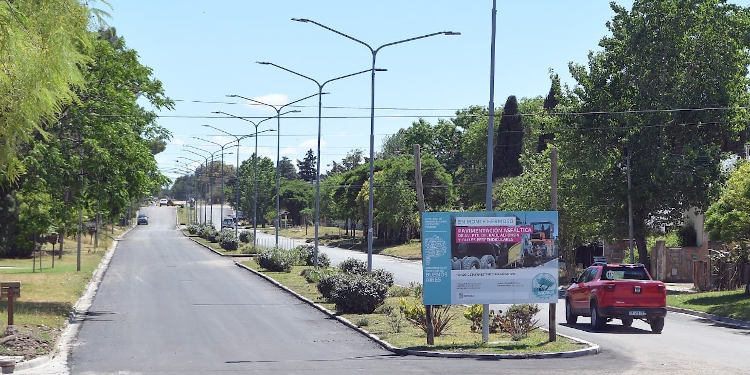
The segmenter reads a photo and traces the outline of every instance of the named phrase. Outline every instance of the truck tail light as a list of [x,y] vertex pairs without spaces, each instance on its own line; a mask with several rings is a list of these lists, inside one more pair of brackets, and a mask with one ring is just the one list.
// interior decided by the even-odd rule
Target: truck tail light
[[665,294],[665,286],[663,285],[658,285],[658,289],[659,293],[664,294]]

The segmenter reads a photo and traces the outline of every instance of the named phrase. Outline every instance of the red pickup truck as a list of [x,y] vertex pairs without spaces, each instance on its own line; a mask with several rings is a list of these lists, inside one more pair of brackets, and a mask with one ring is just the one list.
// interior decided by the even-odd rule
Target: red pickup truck
[[664,283],[660,281],[654,281],[643,264],[608,264],[596,263],[584,271],[578,278],[572,280],[572,285],[567,289],[566,302],[566,320],[568,324],[576,324],[578,316],[591,316],[591,325],[594,330],[601,330],[610,319],[620,319],[623,326],[631,326],[634,319],[641,319],[650,324],[652,332],[661,334],[666,314],[666,289]]

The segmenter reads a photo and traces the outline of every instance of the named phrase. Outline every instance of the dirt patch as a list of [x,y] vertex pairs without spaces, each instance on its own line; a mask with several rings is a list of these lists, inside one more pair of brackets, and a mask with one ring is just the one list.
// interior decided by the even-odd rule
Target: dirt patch
[[0,355],[17,356],[23,356],[26,361],[51,352],[54,345],[55,341],[60,334],[60,330],[43,325],[34,326],[22,325],[8,326],[6,330],[0,337]]

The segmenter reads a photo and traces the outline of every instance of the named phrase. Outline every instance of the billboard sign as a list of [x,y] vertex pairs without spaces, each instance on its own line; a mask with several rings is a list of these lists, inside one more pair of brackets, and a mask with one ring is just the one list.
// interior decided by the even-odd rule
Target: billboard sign
[[558,217],[556,211],[530,211],[486,212],[428,212],[423,214],[422,237],[424,302],[428,305],[513,303],[556,303],[558,296]]

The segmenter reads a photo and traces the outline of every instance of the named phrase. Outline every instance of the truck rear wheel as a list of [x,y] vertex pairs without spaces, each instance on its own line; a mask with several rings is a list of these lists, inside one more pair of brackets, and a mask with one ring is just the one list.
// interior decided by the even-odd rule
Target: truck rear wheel
[[591,304],[591,314],[590,312],[591,320],[591,325],[594,331],[598,331],[604,328],[606,322],[605,318],[601,317],[598,311],[598,305],[594,300]]
[[659,317],[649,320],[649,322],[650,326],[653,333],[659,334],[662,332],[664,325],[664,317]]
[[622,325],[626,327],[631,327],[633,322],[633,318],[621,318]]

